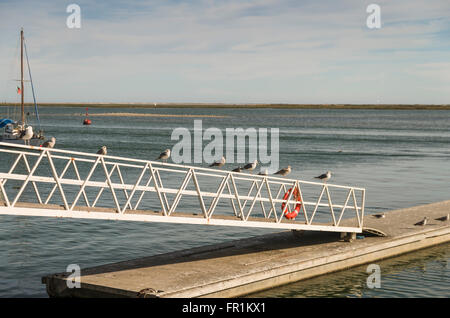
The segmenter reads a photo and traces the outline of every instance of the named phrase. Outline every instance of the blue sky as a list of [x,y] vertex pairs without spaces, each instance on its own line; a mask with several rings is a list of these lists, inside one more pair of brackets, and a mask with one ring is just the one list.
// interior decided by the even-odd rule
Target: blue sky
[[[16,101],[13,79],[18,78],[17,48],[19,29],[24,28],[37,97],[39,102],[138,102],[291,103],[357,103],[450,104],[450,2],[446,0],[422,0],[370,1],[350,0],[332,1],[270,0],[250,1],[240,0],[218,1],[209,0],[197,1],[48,1],[8,1],[0,0],[0,101]],[[81,29],[69,29],[66,25],[66,6],[76,2],[81,8]],[[382,28],[370,29],[366,27],[367,6],[372,3],[380,5]]]

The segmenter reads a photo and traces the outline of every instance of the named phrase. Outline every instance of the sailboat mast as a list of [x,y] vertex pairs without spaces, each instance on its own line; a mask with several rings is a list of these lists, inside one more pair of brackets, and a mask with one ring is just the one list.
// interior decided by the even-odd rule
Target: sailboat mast
[[21,119],[23,127],[24,129],[25,121],[24,100],[24,84],[23,65],[23,29],[21,29]]

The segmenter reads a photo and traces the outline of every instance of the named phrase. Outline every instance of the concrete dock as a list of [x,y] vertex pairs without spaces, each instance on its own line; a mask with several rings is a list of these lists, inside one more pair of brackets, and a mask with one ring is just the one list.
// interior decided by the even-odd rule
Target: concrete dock
[[[383,237],[366,235],[362,238],[351,240],[342,239],[339,233],[315,232],[297,232],[287,231],[224,243],[217,244],[94,267],[81,270],[81,288],[67,288],[68,272],[49,275],[42,278],[42,283],[46,284],[47,292],[51,297],[235,297],[363,264],[375,262],[379,260],[450,241],[450,221],[436,220],[450,213],[450,200],[430,204],[386,212],[384,218],[379,218],[366,214],[363,227],[374,229],[387,235]],[[429,218],[427,224],[422,226],[413,224],[422,220],[425,216]],[[355,222],[351,219],[344,222]]]

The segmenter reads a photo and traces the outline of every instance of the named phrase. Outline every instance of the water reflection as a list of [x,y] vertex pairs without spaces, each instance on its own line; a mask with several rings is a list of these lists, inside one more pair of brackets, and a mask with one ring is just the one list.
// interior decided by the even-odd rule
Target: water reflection
[[275,288],[265,291],[248,295],[247,297],[293,298],[312,297],[450,297],[450,272],[448,264],[450,255],[450,243],[445,244],[407,254],[397,257],[377,262],[381,269],[381,288],[368,289],[366,282],[368,275],[366,271],[368,265],[363,265],[347,270],[333,273]]

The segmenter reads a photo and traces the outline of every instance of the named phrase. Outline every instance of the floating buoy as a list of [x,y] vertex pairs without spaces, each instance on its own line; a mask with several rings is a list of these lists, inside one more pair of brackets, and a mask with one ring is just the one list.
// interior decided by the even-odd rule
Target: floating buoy
[[92,123],[90,119],[88,119],[88,109],[86,106],[86,117],[83,122],[83,125],[91,125],[91,123]]

